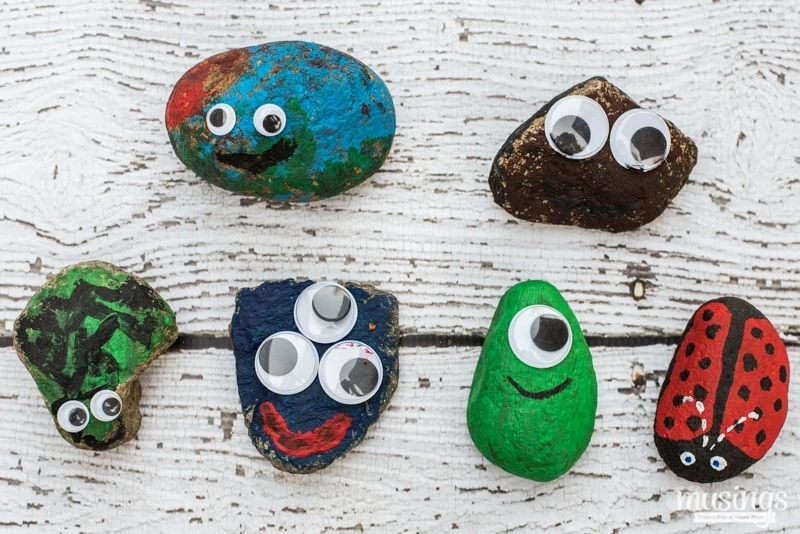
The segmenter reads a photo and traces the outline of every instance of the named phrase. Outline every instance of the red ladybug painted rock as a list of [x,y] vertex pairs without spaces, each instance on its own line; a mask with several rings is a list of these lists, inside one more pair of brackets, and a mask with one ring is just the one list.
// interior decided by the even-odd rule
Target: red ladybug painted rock
[[659,396],[654,426],[656,447],[668,467],[681,478],[696,482],[719,482],[738,475],[764,456],[775,441],[785,421],[788,408],[789,362],[785,346],[773,325],[753,306],[739,298],[727,297],[708,302],[700,307],[689,322],[673,358]]

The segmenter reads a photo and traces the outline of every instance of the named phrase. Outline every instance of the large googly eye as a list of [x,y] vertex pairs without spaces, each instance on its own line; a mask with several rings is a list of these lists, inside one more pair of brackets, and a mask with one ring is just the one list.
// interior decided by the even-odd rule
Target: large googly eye
[[727,466],[727,461],[723,457],[719,456],[715,456],[710,459],[710,464],[713,469],[717,471],[723,471]]
[[642,109],[634,109],[626,112],[618,118],[612,129],[610,137],[610,147],[615,160],[622,166],[632,170],[644,172],[655,169],[665,161],[669,153],[671,145],[669,128],[666,123],[658,114]]
[[286,116],[284,111],[278,106],[274,104],[265,104],[258,108],[254,115],[254,126],[259,133],[265,136],[275,136],[281,133],[285,127],[286,123]]
[[545,119],[545,134],[548,142],[555,151],[564,156],[571,159],[583,159],[591,157],[601,150],[608,138],[609,126],[607,115],[601,106],[593,100],[584,96],[573,95],[563,98],[552,105]]
[[564,360],[572,347],[572,334],[569,324],[564,316],[556,310],[550,307],[542,305],[535,305],[523,309],[515,315],[510,324],[508,337],[513,353],[524,363],[535,368],[546,368],[554,366]]
[[122,401],[120,397],[116,392],[109,390],[104,390],[95,394],[92,398],[90,404],[91,413],[97,419],[104,422],[112,421],[120,416],[122,409]]
[[694,464],[696,460],[694,455],[690,452],[684,452],[680,455],[680,459],[682,463],[686,466],[690,466]]
[[297,333],[285,331],[274,334],[266,339],[260,346],[256,353],[255,362],[256,373],[259,380],[266,388],[277,394],[288,395],[299,393],[308,387],[316,377],[319,363],[319,358],[317,350],[309,340]]
[[212,107],[206,114],[206,124],[211,133],[218,136],[226,135],[232,131],[236,123],[236,114],[233,108],[227,104],[221,103]]
[[319,372],[320,384],[327,395],[338,402],[349,405],[362,403],[370,399],[377,393],[383,378],[383,369],[379,358],[373,349],[362,343],[355,341],[342,341],[328,349],[321,359]]
[[72,433],[79,432],[86,428],[89,422],[89,411],[83,403],[74,400],[70,400],[61,405],[57,413],[57,421],[60,427],[66,431]]
[[294,313],[295,323],[302,334],[313,341],[320,343],[332,343],[342,339],[350,332],[355,325],[358,313],[355,298],[347,289],[340,285],[333,283],[320,282],[307,287],[299,296],[295,304]]

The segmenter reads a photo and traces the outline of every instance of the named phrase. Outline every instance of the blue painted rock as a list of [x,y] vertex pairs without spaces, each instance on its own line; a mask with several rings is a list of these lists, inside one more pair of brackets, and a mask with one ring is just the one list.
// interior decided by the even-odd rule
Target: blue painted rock
[[171,95],[166,109],[166,125],[174,151],[185,165],[203,179],[232,192],[283,201],[306,202],[334,196],[363,182],[381,167],[390,150],[395,132],[395,111],[388,88],[377,74],[363,63],[344,53],[315,43],[286,41],[232,50],[206,59],[192,68],[179,79]]
[[396,389],[399,370],[398,352],[399,334],[397,301],[393,295],[365,285],[286,281],[264,283],[256,288],[239,290],[236,299],[236,308],[230,327],[236,361],[237,383],[245,421],[253,444],[278,469],[292,473],[310,473],[325,467],[361,442],[367,431],[387,405]]

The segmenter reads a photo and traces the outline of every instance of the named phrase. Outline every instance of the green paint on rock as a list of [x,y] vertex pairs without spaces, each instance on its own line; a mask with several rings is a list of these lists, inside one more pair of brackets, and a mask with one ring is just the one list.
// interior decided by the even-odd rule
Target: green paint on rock
[[[597,384],[590,351],[578,322],[568,304],[555,287],[544,281],[526,281],[513,286],[501,299],[486,337],[474,376],[467,409],[468,428],[474,443],[484,456],[499,467],[518,476],[543,482],[552,480],[567,472],[586,450],[593,432],[597,400]],[[545,306],[551,309],[535,308],[560,318],[548,327],[554,334],[543,341],[534,335],[529,320],[534,309],[520,313],[532,306]],[[543,356],[536,367],[522,360],[512,348],[509,329],[518,314],[514,336],[516,350]],[[548,367],[543,367],[560,359],[557,351],[541,351],[536,344],[550,349],[559,344],[559,336],[571,331],[571,349],[568,343],[562,347],[563,360]],[[548,334],[543,326],[539,336]]]

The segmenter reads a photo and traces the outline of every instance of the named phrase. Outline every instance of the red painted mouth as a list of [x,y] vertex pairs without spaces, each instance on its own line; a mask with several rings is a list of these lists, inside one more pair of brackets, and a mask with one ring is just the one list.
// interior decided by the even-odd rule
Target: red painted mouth
[[330,451],[340,444],[345,437],[351,425],[352,419],[348,414],[338,413],[315,429],[307,432],[296,432],[289,429],[284,418],[270,401],[265,401],[258,408],[263,421],[263,430],[269,436],[277,450],[292,457],[301,458]]

